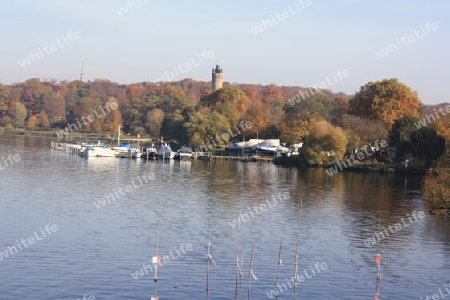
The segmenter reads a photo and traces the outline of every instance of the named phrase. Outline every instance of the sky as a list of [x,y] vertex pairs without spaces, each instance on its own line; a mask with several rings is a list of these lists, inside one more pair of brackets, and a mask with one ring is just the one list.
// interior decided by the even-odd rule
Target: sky
[[417,92],[424,104],[450,103],[445,78],[449,78],[450,21],[448,17],[450,1],[386,0],[369,1],[353,0],[263,0],[193,1],[131,0],[1,0],[0,23],[2,30],[0,57],[0,83],[7,84],[22,82],[30,78],[65,80],[79,80],[82,60],[87,80],[104,79],[126,84],[147,81],[157,81],[166,73],[170,82],[187,78],[210,82],[212,69],[218,62],[223,69],[225,81],[233,83],[268,84],[309,87],[322,86],[335,92],[355,93],[367,82],[396,77]]

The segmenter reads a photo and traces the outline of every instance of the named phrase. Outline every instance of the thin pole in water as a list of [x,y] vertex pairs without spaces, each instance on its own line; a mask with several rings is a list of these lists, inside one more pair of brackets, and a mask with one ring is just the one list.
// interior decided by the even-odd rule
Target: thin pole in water
[[210,253],[211,243],[211,219],[209,222],[209,233],[208,242],[207,259],[207,276],[206,281],[207,279],[206,290],[207,295],[209,291],[209,279],[210,265],[210,261],[214,262]]
[[282,243],[282,239],[281,237],[279,250],[278,265],[277,273],[276,286],[276,290],[275,288],[276,294],[276,299],[278,299],[279,291],[279,281],[280,267],[282,264],[281,255]]
[[152,296],[152,299],[160,299],[157,296],[157,286],[158,276],[157,278],[158,272],[158,263],[160,262],[159,253],[159,224],[157,227],[156,252],[156,256],[154,257],[153,258],[153,263],[155,268],[154,283],[154,298]]
[[296,293],[296,281],[298,281],[298,255],[299,242],[300,230],[300,225],[302,210],[302,196],[301,198],[300,209],[298,219],[297,234],[296,247],[295,254],[294,273],[294,287],[293,292],[294,290],[294,296]]
[[235,293],[237,296],[238,288],[238,281],[239,263],[239,258],[238,253],[239,249],[239,225],[237,225],[236,228],[236,261],[235,282]]
[[[380,262],[381,264],[380,247],[380,242],[379,240],[377,247],[377,255],[376,259],[377,267],[377,280],[381,280],[381,267]],[[381,231],[380,218],[379,220],[379,232],[381,232],[380,229]]]
[[242,270],[243,264],[244,253],[246,241],[245,235],[244,237],[243,246],[241,255],[240,268],[240,276],[243,277],[244,275],[243,270],[242,272],[243,268]]
[[[379,292],[381,279],[382,278],[381,273],[381,261],[379,240],[377,247],[377,255],[375,260],[377,265],[377,280],[376,285],[375,300],[379,300],[380,294]],[[380,231],[381,226],[380,223],[380,218],[379,220],[379,233]]]
[[253,277],[256,281],[258,280],[254,273],[252,269],[253,263],[253,244],[252,242],[251,251],[251,255],[250,262],[249,273],[248,290],[248,299],[250,299],[250,292],[252,279]]

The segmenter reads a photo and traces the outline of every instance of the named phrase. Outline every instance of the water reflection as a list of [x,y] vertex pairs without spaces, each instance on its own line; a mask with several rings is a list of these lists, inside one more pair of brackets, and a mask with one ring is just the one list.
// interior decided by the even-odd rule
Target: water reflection
[[[351,173],[341,173],[330,177],[321,169],[302,170],[280,167],[266,163],[243,163],[225,160],[180,162],[171,160],[155,161],[120,159],[85,159],[49,149],[49,139],[0,136],[0,154],[21,153],[21,163],[1,173],[0,226],[4,228],[0,241],[1,251],[18,239],[48,223],[57,223],[61,229],[57,236],[0,263],[0,275],[3,279],[2,292],[5,299],[22,299],[24,289],[31,290],[36,298],[44,298],[50,294],[56,299],[68,299],[72,296],[89,293],[100,299],[148,299],[152,293],[153,273],[136,280],[130,275],[149,262],[154,255],[155,227],[161,225],[161,253],[166,254],[181,244],[192,243],[193,251],[161,268],[158,290],[161,299],[183,299],[187,297],[204,297],[208,235],[208,222],[212,222],[212,252],[217,263],[211,270],[209,299],[247,299],[250,244],[254,244],[254,270],[259,280],[251,285],[252,299],[262,299],[275,286],[279,240],[283,239],[283,265],[280,269],[280,278],[289,278],[293,275],[300,199],[304,198],[299,247],[299,270],[307,270],[317,262],[326,262],[329,267],[324,273],[299,284],[297,299],[368,299],[374,297],[390,299],[415,298],[437,290],[436,285],[448,278],[450,267],[450,226],[448,217],[426,215],[424,219],[400,230],[370,247],[363,242],[381,228],[396,224],[414,211],[427,211],[427,207],[420,197],[420,178]],[[94,207],[93,202],[116,189],[130,184],[132,179],[153,172],[156,179],[100,209]],[[232,226],[232,220],[254,206],[259,206],[278,192],[289,192],[290,198],[262,213],[248,218],[237,228]],[[246,240],[243,268],[244,277],[239,280],[236,294],[236,249],[242,252],[244,236]],[[376,280],[375,258],[378,251],[382,257],[383,282]],[[280,294],[279,299],[292,299],[293,290]]]

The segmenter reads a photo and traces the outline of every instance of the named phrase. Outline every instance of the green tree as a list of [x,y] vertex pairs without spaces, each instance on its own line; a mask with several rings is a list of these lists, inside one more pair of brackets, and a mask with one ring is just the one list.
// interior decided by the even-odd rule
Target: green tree
[[423,127],[417,130],[416,130],[411,133],[411,139],[409,145],[413,155],[418,158],[423,160],[427,166],[430,166],[432,161],[435,160],[445,153],[445,139],[437,134],[436,130],[428,127]]
[[[204,107],[191,115],[185,125],[188,135],[190,144],[194,147],[204,147],[209,144],[213,145],[216,144],[226,143],[230,138],[227,130],[231,127],[227,118],[216,111],[212,111],[210,108]],[[225,133],[229,138],[224,138]]]
[[170,114],[166,114],[162,126],[161,133],[164,135],[160,138],[169,141],[173,141],[181,145],[188,144],[188,137],[186,129],[184,125],[189,118],[189,115],[193,112],[192,108],[187,108],[182,111],[181,110],[177,110]]
[[406,115],[396,120],[392,126],[389,132],[389,144],[391,147],[395,147],[396,151],[396,156],[397,160],[403,160],[406,155],[410,154],[411,133],[418,129],[415,125],[420,120],[416,117]]

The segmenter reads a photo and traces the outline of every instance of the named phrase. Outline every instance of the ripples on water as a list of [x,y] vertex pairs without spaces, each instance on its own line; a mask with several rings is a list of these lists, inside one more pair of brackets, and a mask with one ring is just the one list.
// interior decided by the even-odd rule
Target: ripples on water
[[[0,172],[2,196],[0,200],[0,252],[16,244],[16,240],[29,237],[46,224],[56,224],[59,231],[0,262],[1,290],[0,299],[80,299],[85,295],[93,295],[98,299],[149,299],[153,292],[153,272],[136,280],[130,275],[150,262],[155,251],[156,229],[160,225],[160,256],[172,254],[183,244],[191,244],[194,248],[159,268],[158,293],[161,299],[205,299],[208,231],[208,222],[212,223],[211,252],[217,264],[211,266],[209,299],[247,299],[248,270],[251,243],[254,247],[253,270],[259,280],[251,284],[251,299],[268,299],[266,293],[275,288],[279,243],[283,239],[280,283],[284,283],[293,275],[298,216],[301,198],[303,198],[299,254],[299,268],[311,275],[310,266],[325,262],[329,268],[299,284],[297,299],[373,299],[376,285],[375,247],[367,248],[363,242],[381,227],[393,225],[414,211],[428,210],[420,195],[420,179],[368,174],[346,173],[330,177],[321,169],[300,170],[280,167],[265,163],[242,163],[234,161],[152,162],[122,159],[84,159],[49,150],[50,139],[0,136],[0,157],[18,153],[22,157],[20,161]],[[382,241],[380,247],[383,277],[380,288],[381,299],[418,299],[433,294],[450,282],[450,227],[448,218],[427,215],[424,219],[405,228]],[[142,175],[152,171],[157,178],[100,209],[95,208],[93,203]],[[244,222],[237,230],[230,225],[233,219],[280,192],[289,192],[290,198]],[[245,237],[244,277],[239,280],[237,297],[235,279],[236,251],[242,252]],[[292,299],[292,289],[280,294],[279,299]]]

